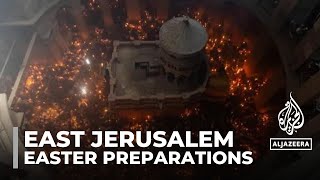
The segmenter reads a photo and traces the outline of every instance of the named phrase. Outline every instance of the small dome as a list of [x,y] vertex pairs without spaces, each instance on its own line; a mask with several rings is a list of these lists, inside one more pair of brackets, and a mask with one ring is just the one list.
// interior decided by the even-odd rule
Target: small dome
[[204,48],[206,44],[208,39],[208,35],[205,28],[197,21],[188,17],[184,16],[185,17],[177,17],[172,19],[168,21],[161,27],[159,39],[160,39],[160,45],[163,49],[169,53],[180,55],[190,55],[200,51]]

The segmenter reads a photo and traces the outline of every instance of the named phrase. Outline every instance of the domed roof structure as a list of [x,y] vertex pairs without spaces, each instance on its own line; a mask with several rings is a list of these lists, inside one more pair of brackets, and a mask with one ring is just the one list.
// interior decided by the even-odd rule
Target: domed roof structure
[[163,49],[169,53],[180,55],[190,55],[200,51],[204,48],[206,44],[208,39],[208,35],[205,28],[197,21],[188,17],[184,16],[182,17],[176,17],[166,22],[161,28],[159,37],[160,41],[160,45]]

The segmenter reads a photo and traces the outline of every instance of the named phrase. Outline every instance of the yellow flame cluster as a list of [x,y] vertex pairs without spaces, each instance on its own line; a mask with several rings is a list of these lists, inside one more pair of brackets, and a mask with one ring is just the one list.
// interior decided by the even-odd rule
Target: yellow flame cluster
[[159,31],[160,27],[164,22],[164,20],[162,20],[153,15],[147,11],[144,11],[141,18],[142,19],[137,22],[126,22],[125,25],[125,30],[126,28],[128,34],[127,37],[130,40],[154,40],[158,39]]
[[[76,25],[66,25],[63,27],[70,27],[73,37],[70,43],[70,47],[59,61],[48,65],[33,64],[29,66],[25,81],[16,98],[15,109],[26,112],[27,127],[31,129],[43,129],[53,128],[57,130],[62,129],[68,129],[72,130],[83,129],[89,130],[102,128],[106,129],[116,127],[119,122],[119,118],[111,113],[107,107],[108,100],[107,96],[108,84],[103,76],[103,71],[105,67],[105,63],[110,59],[112,48],[112,41],[111,37],[106,37],[106,29],[95,28],[91,33],[90,38],[86,40],[81,39]],[[256,137],[256,132],[263,132],[269,126],[270,118],[268,114],[260,114],[253,106],[255,97],[266,83],[266,80],[260,77],[252,76],[249,77],[244,70],[244,65],[249,57],[251,52],[245,42],[239,45],[235,45],[230,37],[224,32],[223,25],[219,23],[215,24],[213,20],[207,18],[198,11],[190,11],[186,14],[197,20],[206,28],[209,35],[209,39],[205,50],[210,60],[211,72],[213,76],[218,75],[222,71],[226,73],[229,79],[230,84],[229,91],[229,100],[226,104],[230,111],[228,120],[238,135],[252,138]],[[140,21],[136,22],[126,22],[124,28],[127,32],[127,39],[134,40],[151,40],[158,39],[159,29],[164,21],[145,11]],[[123,129],[137,130],[146,130],[151,127],[153,117],[147,115],[143,121],[137,121],[133,117],[127,127],[123,127]],[[193,107],[185,110],[181,115],[182,119],[188,118],[198,114],[202,110],[197,107]],[[252,146],[246,142],[242,142],[241,146],[256,152]],[[94,11],[97,6],[95,0],[90,0],[89,7]],[[258,120],[254,129],[250,129],[248,125],[254,120]],[[90,63],[86,62],[87,58]]]

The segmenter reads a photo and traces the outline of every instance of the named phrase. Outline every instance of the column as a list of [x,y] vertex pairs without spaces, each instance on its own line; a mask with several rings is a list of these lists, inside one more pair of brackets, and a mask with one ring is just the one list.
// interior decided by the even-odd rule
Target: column
[[53,59],[57,61],[61,59],[63,55],[63,51],[62,50],[57,43],[56,43],[54,39],[50,39],[49,42],[49,49],[51,57],[55,58]]
[[128,21],[137,21],[141,19],[141,11],[140,0],[126,0],[125,2],[127,11]]
[[104,25],[106,28],[113,25],[114,23],[112,18],[112,14],[111,11],[112,11],[110,6],[110,2],[107,0],[101,0],[99,1],[101,6],[103,15]]
[[88,37],[88,28],[85,21],[82,13],[83,9],[83,5],[82,7],[80,0],[70,0],[70,5],[72,6],[71,13],[75,19],[75,20],[80,32],[80,34],[83,39],[87,39]]
[[157,9],[157,16],[159,19],[163,19],[164,20],[168,19],[169,15],[170,1],[171,0],[157,0],[154,2]]
[[66,37],[62,36],[62,35],[59,30],[59,27],[57,26],[56,25],[53,31],[53,35],[56,43],[60,46],[62,50],[66,50],[67,49],[69,45],[68,43],[70,39],[69,38],[71,37]]

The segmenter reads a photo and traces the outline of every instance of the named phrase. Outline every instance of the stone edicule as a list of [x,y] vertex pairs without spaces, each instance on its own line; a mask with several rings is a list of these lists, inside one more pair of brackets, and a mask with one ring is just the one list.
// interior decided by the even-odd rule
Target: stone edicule
[[109,102],[121,101],[128,100],[132,101],[147,100],[161,101],[167,99],[189,99],[190,97],[204,92],[209,77],[207,57],[203,56],[197,60],[201,62],[199,69],[188,78],[173,80],[164,69],[160,56],[161,52],[161,48],[159,46],[159,41],[128,41],[124,42],[120,41],[114,41],[114,49],[111,61],[107,66],[107,73],[110,78],[110,82]]

